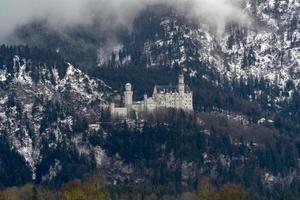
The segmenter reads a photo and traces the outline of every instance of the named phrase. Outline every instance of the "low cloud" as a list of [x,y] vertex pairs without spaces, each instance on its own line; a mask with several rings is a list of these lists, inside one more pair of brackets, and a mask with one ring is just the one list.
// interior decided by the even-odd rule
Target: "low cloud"
[[121,26],[130,27],[134,18],[144,9],[149,5],[161,3],[164,3],[170,6],[183,11],[190,17],[207,21],[212,24],[221,27],[224,25],[227,20],[238,20],[243,23],[246,19],[246,18],[239,6],[240,0],[109,0],[49,0],[1,0],[0,5],[0,42],[6,42],[16,28],[36,20],[45,20],[51,28],[61,29],[78,25],[87,25],[93,21],[96,17],[101,21],[103,26],[109,30],[116,26]]

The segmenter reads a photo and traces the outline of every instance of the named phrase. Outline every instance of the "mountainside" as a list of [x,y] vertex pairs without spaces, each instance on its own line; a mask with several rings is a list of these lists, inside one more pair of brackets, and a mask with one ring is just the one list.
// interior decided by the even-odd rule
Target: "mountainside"
[[[292,0],[282,0],[270,1],[266,0],[264,1],[245,1],[241,6],[248,17],[248,21],[241,24],[233,21],[226,24],[222,33],[219,33],[217,27],[212,26],[204,21],[199,24],[195,19],[188,19],[181,13],[173,9],[166,9],[162,11],[153,11],[155,8],[147,10],[136,19],[133,35],[133,39],[124,44],[125,53],[121,51],[111,57],[111,62],[121,65],[127,62],[129,57],[134,63],[136,60],[135,54],[142,54],[139,63],[147,67],[153,67],[160,66],[173,67],[176,65],[187,67],[191,75],[195,75],[194,69],[201,63],[206,63],[207,67],[211,67],[230,80],[237,78],[246,78],[249,76],[256,76],[263,77],[283,88],[288,80],[296,81],[293,83],[297,86],[299,59],[300,33],[299,26],[300,5],[298,1]],[[131,49],[131,44],[136,49]],[[129,55],[125,54],[129,50]]]
[[[208,82],[217,87],[222,87],[251,102],[256,102],[265,110],[279,112],[285,117],[290,116],[296,121],[299,115],[297,107],[299,103],[299,78],[300,24],[299,20],[300,10],[299,2],[293,0],[289,1],[282,0],[266,1],[245,1],[240,5],[244,12],[248,16],[245,22],[228,21],[224,26],[224,30],[220,32],[220,27],[216,27],[207,22],[192,18],[186,17],[185,13],[162,5],[149,7],[134,20],[133,32],[121,37],[120,43],[110,57],[103,57],[100,49],[100,60],[98,64],[104,68],[134,66],[141,69],[158,69],[165,68],[176,71],[181,67],[189,77],[192,84],[196,82]],[[194,84],[196,94],[203,92],[202,84]],[[100,74],[100,78],[108,79]],[[201,99],[203,103],[206,99]]]
[[298,1],[249,1],[246,5],[245,12],[249,13],[252,18],[251,24],[247,27],[243,28],[235,27],[228,27],[228,34],[221,42],[222,50],[225,54],[225,60],[223,72],[232,79],[234,76],[241,77],[246,77],[250,75],[264,77],[280,87],[284,88],[288,81],[293,81],[295,86],[297,87],[299,83],[299,73],[298,68],[299,64],[299,57],[300,35],[299,29],[300,24],[299,20],[300,10],[300,5]]
[[[51,63],[47,64],[33,58],[36,52],[40,59],[44,55],[48,56],[42,51],[35,50],[24,57],[16,55],[11,57],[14,53],[18,53],[18,48],[8,48],[1,46],[1,62],[9,61],[1,66],[0,74],[1,80],[1,90],[0,123],[1,137],[6,139],[11,149],[21,155],[24,159],[30,171],[33,180],[38,179],[51,179],[62,167],[59,158],[59,152],[66,153],[69,151],[76,151],[75,156],[88,155],[94,151],[84,140],[85,134],[96,131],[106,102],[111,89],[102,81],[92,79],[80,70],[68,63],[60,62],[59,56],[52,58]],[[26,55],[26,47],[20,47],[19,53]]]
[[[0,46],[0,179],[5,178],[0,184],[0,188],[32,182],[57,187],[73,179],[82,178],[87,174],[99,172],[113,189],[124,186],[128,191],[137,186],[145,187],[150,186],[156,187],[169,194],[176,195],[186,191],[192,191],[207,177],[216,188],[228,183],[237,183],[253,192],[253,199],[283,199],[287,193],[291,198],[297,199],[300,186],[300,67],[300,3],[296,0],[244,0],[239,5],[248,18],[244,21],[232,20],[220,27],[211,24],[205,18],[200,20],[189,16],[185,11],[162,4],[149,6],[136,17],[130,30],[121,27],[111,43],[96,21],[86,26],[70,27],[64,33],[48,27],[46,23],[39,21],[21,26],[16,30],[16,37],[29,46]],[[195,113],[191,115],[180,111],[168,110],[150,115],[143,119],[111,120],[107,109],[109,101],[119,100],[125,83],[132,82],[135,100],[141,100],[145,92],[150,94],[155,84],[169,84],[175,81],[181,69],[185,75],[187,83],[193,92]],[[19,165],[13,169],[14,162]]]
[[[281,135],[277,127],[280,122],[262,118],[259,122],[253,123],[250,116],[237,114],[223,110],[200,112],[191,115],[172,110],[152,115],[144,120],[109,121],[106,111],[106,106],[112,95],[111,88],[99,79],[93,79],[69,63],[62,62],[61,57],[56,53],[47,52],[22,46],[16,47],[9,47],[1,46],[1,99],[0,116],[1,124],[0,128],[2,140],[0,146],[11,161],[21,163],[14,169],[10,169],[11,163],[4,160],[6,156],[0,159],[4,180],[1,187],[25,183],[29,181],[57,186],[74,178],[80,178],[89,173],[99,170],[109,184],[121,185],[126,183],[148,185],[155,185],[165,188],[166,192],[173,194],[174,190],[185,191],[193,188],[204,177],[209,177],[216,186],[220,186],[229,182],[236,182],[255,190],[272,191],[277,187],[281,187],[280,193],[290,188],[298,188],[299,182],[298,143],[294,141],[295,137]],[[6,176],[8,172],[13,172],[13,176]],[[20,174],[17,180],[14,174]],[[39,55],[37,60],[34,55]]]
[[[299,75],[298,68],[299,64],[300,28],[299,16],[300,6],[298,0],[241,0],[238,5],[245,15],[245,20],[233,19],[229,20],[223,25],[218,26],[211,24],[209,20],[190,17],[187,11],[178,9],[162,4],[149,6],[136,17],[130,30],[120,27],[114,39],[109,43],[110,35],[105,35],[105,31],[98,27],[97,20],[93,21],[91,25],[69,28],[61,35],[59,31],[47,27],[47,23],[42,21],[22,26],[16,30],[16,38],[30,45],[57,50],[68,60],[79,64],[85,68],[91,65],[108,66],[123,66],[156,67],[174,67],[178,66],[185,67],[191,76],[200,78],[207,75],[208,71],[215,71],[220,78],[229,80],[253,77],[263,78],[284,90],[287,83],[297,87]],[[113,53],[108,51],[114,49]],[[283,99],[278,97],[278,101]]]

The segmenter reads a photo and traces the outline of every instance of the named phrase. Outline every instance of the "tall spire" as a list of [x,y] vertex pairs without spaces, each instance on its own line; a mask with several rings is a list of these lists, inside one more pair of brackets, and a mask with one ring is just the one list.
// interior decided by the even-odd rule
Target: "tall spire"
[[178,79],[178,89],[180,94],[184,94],[185,90],[184,76],[183,73],[180,73]]
[[131,107],[133,103],[133,96],[132,85],[129,83],[128,82],[125,86],[124,97],[124,101],[125,107],[130,108],[131,108]]
[[178,81],[179,81],[179,85],[182,84],[184,85],[184,79],[183,66],[180,66],[180,71]]

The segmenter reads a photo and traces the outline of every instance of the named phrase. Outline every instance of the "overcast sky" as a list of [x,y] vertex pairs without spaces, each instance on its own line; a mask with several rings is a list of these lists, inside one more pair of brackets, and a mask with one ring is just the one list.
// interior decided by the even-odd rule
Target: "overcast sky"
[[17,26],[25,24],[38,19],[47,19],[49,25],[55,28],[62,28],[66,26],[71,26],[81,24],[87,24],[91,22],[92,18],[96,16],[103,19],[109,19],[109,23],[105,26],[109,26],[121,24],[126,26],[130,26],[135,16],[148,5],[163,2],[178,9],[183,9],[183,7],[187,7],[189,17],[200,18],[205,17],[211,23],[222,26],[227,19],[234,19],[242,21],[246,19],[241,10],[235,5],[239,0],[0,0],[0,42],[5,42],[5,40],[13,31]]

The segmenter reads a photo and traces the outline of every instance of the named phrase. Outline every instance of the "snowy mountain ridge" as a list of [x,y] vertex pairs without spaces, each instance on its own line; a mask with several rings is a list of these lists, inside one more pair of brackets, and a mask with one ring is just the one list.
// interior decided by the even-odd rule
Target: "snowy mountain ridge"
[[[173,10],[167,14],[162,14],[160,20],[159,26],[157,30],[151,30],[151,32],[156,31],[152,38],[149,38],[139,47],[141,52],[141,62],[147,67],[156,67],[161,66],[170,67],[179,66],[184,67],[190,76],[195,76],[200,72],[199,65],[204,64],[207,69],[217,72],[221,78],[230,80],[239,79],[246,79],[252,77],[263,78],[284,90],[287,82],[291,80],[296,88],[299,84],[300,76],[299,72],[300,60],[300,3],[296,0],[268,0],[258,1],[246,0],[242,2],[241,7],[245,13],[249,16],[249,23],[239,24],[235,22],[228,22],[225,26],[224,32],[220,35],[217,32],[216,28],[205,22],[198,23]],[[115,56],[109,58],[118,65],[123,65],[127,58],[132,57],[131,52],[121,58],[117,52],[113,52]],[[118,44],[118,49],[122,46],[124,50],[128,47]],[[153,23],[153,19],[148,23]]]

